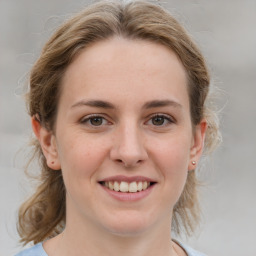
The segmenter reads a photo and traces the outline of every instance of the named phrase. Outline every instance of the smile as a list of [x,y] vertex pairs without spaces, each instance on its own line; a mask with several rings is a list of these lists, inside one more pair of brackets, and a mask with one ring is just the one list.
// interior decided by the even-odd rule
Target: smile
[[131,201],[129,202],[141,200],[149,196],[157,183],[157,181],[151,179],[151,178],[140,176],[135,176],[129,177],[122,175],[119,175],[115,176],[109,177],[99,181],[98,183],[108,195],[112,196],[111,197],[120,201],[126,202]]
[[126,192],[133,193],[140,192],[147,189],[152,185],[153,185],[153,182],[143,181],[134,181],[130,182],[122,181],[104,181],[106,182],[101,182],[101,186],[102,185],[107,188],[114,191],[119,192],[128,193]]

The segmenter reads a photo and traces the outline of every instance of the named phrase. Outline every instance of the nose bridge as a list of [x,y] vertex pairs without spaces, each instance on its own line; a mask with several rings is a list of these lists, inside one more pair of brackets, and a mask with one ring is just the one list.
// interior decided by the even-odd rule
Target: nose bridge
[[126,166],[133,166],[143,161],[147,158],[147,154],[146,150],[144,146],[142,133],[140,128],[138,124],[130,119],[129,119],[125,121],[119,126],[115,135],[115,142],[113,143],[112,154],[112,159],[116,161],[121,162]]

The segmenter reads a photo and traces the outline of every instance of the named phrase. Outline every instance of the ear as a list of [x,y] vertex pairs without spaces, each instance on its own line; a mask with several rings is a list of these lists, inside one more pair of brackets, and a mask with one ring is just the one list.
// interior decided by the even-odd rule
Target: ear
[[207,124],[206,120],[203,119],[194,129],[194,133],[192,141],[192,145],[190,151],[190,159],[189,163],[188,170],[193,170],[196,168],[196,164],[197,164],[202,154],[204,146],[204,141],[207,128]]
[[60,170],[61,168],[60,162],[59,160],[57,148],[56,139],[55,135],[44,127],[40,123],[35,116],[31,118],[32,127],[33,131],[39,142],[41,146],[42,150],[47,162],[47,166],[52,169],[55,170]]

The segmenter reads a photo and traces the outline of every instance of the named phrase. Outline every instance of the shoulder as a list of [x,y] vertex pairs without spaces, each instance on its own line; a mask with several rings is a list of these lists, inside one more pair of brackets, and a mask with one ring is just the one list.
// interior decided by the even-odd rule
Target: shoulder
[[188,246],[184,245],[184,247],[183,247],[186,252],[188,256],[206,256],[206,255],[200,252],[199,252]]
[[188,256],[206,256],[206,255],[202,253],[197,251],[190,247],[176,240],[173,241],[178,244],[186,253]]
[[[42,244],[43,243],[40,243],[30,248],[26,249],[15,255],[16,256],[48,256],[44,250]],[[189,256],[207,256],[204,254],[199,252],[188,246],[183,244],[180,242],[176,240],[175,239],[175,243],[176,243],[182,247],[187,254]]]
[[30,248],[26,249],[15,255],[16,256],[47,256],[47,255],[43,248],[42,243],[39,243]]

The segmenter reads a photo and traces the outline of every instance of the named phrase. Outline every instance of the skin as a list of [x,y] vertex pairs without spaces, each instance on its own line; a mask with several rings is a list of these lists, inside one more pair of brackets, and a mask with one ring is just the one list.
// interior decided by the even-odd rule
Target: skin
[[[198,161],[202,152],[206,126],[204,119],[197,127],[192,127],[185,69],[175,54],[164,46],[151,42],[139,40],[129,40],[117,37],[93,44],[82,52],[68,68],[63,78],[62,89],[54,131],[48,131],[32,118],[32,125],[35,133],[40,142],[49,167],[56,170],[62,170],[67,193],[67,210],[66,228],[63,233],[44,243],[44,247],[49,256],[68,255],[149,255],[187,255],[179,246],[171,242],[170,232],[172,209],[182,193],[186,180],[188,171],[195,168],[191,161]],[[136,201],[120,201],[110,196],[98,182],[114,175],[147,177],[157,182],[147,197]],[[112,106],[95,104],[95,101],[100,101]],[[92,114],[99,116],[96,120],[89,119]],[[160,115],[158,121],[154,116]]]

